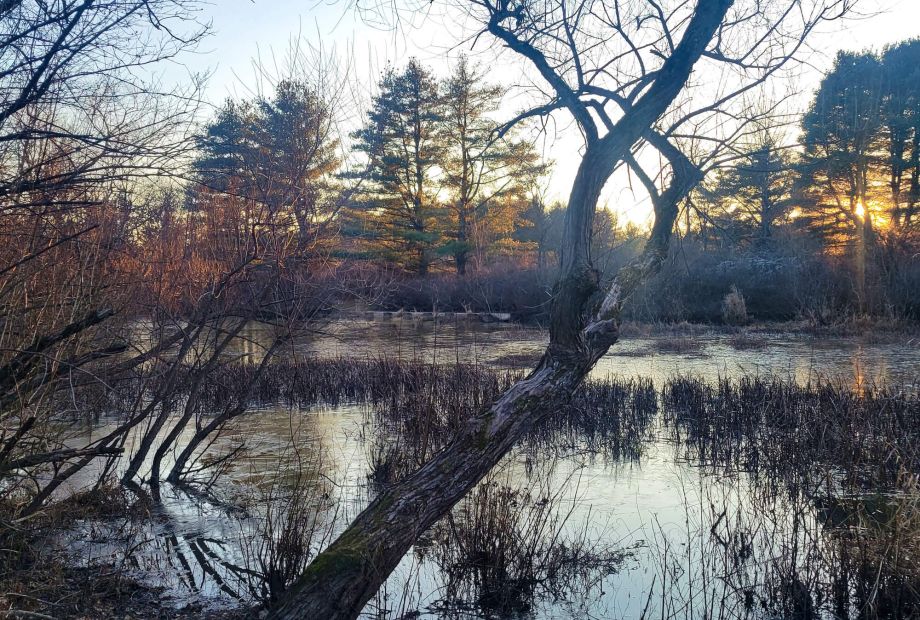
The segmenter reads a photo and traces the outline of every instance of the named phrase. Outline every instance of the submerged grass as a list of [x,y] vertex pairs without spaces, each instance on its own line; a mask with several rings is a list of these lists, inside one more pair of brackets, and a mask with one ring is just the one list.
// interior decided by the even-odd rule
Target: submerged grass
[[484,612],[487,617],[507,617],[531,613],[536,599],[546,596],[557,599],[586,598],[592,589],[598,587],[603,578],[619,569],[629,554],[627,550],[605,547],[593,541],[588,531],[588,522],[573,517],[579,500],[577,474],[571,474],[560,484],[550,484],[550,471],[542,471],[542,475],[525,488],[515,484],[501,473],[493,474],[481,483],[444,519],[436,525],[430,535],[434,558],[444,579],[443,594],[436,607],[443,611],[463,610]]
[[[685,460],[704,467],[709,480],[699,499],[684,499],[685,506],[700,506],[698,515],[688,517],[685,529],[688,539],[679,545],[661,535],[656,544],[660,588],[656,618],[682,618],[703,599],[713,618],[913,618],[920,614],[920,491],[920,399],[915,392],[875,386],[852,386],[828,380],[802,385],[776,378],[750,377],[709,383],[693,377],[676,377],[663,386],[664,423]],[[692,547],[699,556],[686,557]]]

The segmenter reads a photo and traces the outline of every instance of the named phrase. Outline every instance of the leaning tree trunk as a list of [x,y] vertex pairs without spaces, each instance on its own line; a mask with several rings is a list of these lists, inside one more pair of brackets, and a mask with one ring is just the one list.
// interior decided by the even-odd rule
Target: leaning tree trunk
[[[515,442],[571,396],[596,362],[618,338],[616,315],[626,295],[660,265],[677,209],[673,208],[660,220],[656,230],[665,237],[651,240],[641,257],[621,270],[609,293],[589,320],[569,320],[559,314],[551,329],[551,343],[536,369],[504,393],[488,410],[468,420],[455,439],[420,470],[381,493],[352,523],[345,532],[313,561],[271,617],[288,620],[304,618],[354,619],[421,534],[445,514],[510,451]],[[589,263],[571,262],[579,274],[560,281],[558,295],[579,300],[564,306],[581,318],[598,287],[597,276]],[[572,193],[596,201],[599,188],[577,187]],[[570,226],[581,226],[583,222],[572,220]]]
[[652,133],[652,127],[675,99],[731,5],[733,0],[700,0],[679,44],[657,72],[655,81],[604,137],[599,137],[587,106],[553,72],[542,55],[501,25],[501,20],[514,15],[499,13],[489,22],[488,30],[514,51],[528,57],[553,86],[586,132],[587,147],[574,182],[566,212],[561,275],[556,287],[550,320],[550,344],[536,369],[501,395],[489,409],[469,419],[452,442],[415,473],[379,494],[332,544],[319,554],[272,612],[272,619],[355,619],[421,534],[452,508],[541,419],[569,397],[597,361],[618,338],[619,314],[624,300],[646,278],[657,271],[665,255],[682,190],[687,184],[679,166],[674,164],[671,185],[655,202],[655,224],[643,254],[620,271],[604,296],[600,292],[599,275],[591,264],[590,245],[594,214],[601,191],[618,163],[628,156],[633,145],[642,138],[669,146],[666,139]]

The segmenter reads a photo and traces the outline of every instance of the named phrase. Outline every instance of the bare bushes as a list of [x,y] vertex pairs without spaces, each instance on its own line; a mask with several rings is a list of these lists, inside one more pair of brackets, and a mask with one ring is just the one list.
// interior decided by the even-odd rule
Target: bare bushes
[[243,574],[249,576],[248,587],[254,599],[268,605],[275,603],[302,572],[325,542],[330,533],[335,507],[328,481],[315,473],[320,463],[311,463],[305,466],[303,464],[272,479],[261,492],[257,504],[265,509],[257,518],[258,526],[254,536],[243,536],[247,569]]
[[197,77],[181,87],[158,75],[158,69],[192,54],[208,29],[195,21],[197,2],[181,0],[130,0],[126,2],[11,2],[0,7],[0,59],[5,69],[0,76],[0,323],[0,498],[16,505],[24,517],[40,508],[58,483],[91,461],[119,453],[117,445],[94,445],[75,452],[70,445],[73,435],[60,425],[61,414],[81,413],[57,393],[95,373],[101,363],[129,349],[121,322],[113,316],[132,304],[137,282],[151,276],[138,267],[136,247],[146,215],[135,201],[141,187],[176,173],[193,145],[190,128],[196,116],[202,82]]
[[[626,320],[650,323],[676,323],[680,322],[742,324],[752,321],[782,321],[805,320],[815,326],[826,326],[853,319],[860,312],[854,289],[853,256],[828,254],[804,240],[784,237],[773,246],[753,249],[721,246],[692,237],[685,240],[664,265],[662,272],[639,289],[623,310]],[[459,312],[510,312],[516,320],[541,321],[547,317],[553,271],[509,265],[461,277],[448,274],[433,274],[423,278],[379,275],[380,285],[367,296],[375,298],[372,309]],[[890,320],[916,321],[920,315],[920,256],[916,244],[886,241],[872,251],[867,268],[866,312],[874,317]],[[739,313],[740,323],[725,307],[726,294],[731,295],[733,286],[742,286],[745,313]],[[631,256],[626,249],[604,270],[610,275]]]
[[549,483],[551,472],[543,472],[533,488],[527,489],[511,487],[501,474],[493,474],[481,483],[446,517],[433,528],[434,558],[446,581],[440,606],[449,609],[481,609],[500,617],[528,612],[539,594],[563,598],[577,590],[583,593],[597,585],[603,577],[617,570],[627,555],[621,550],[607,549],[591,543],[586,523],[575,516],[578,504],[578,492],[565,496],[578,484],[574,475],[557,479],[555,484]]
[[[817,283],[808,281],[808,274],[816,275],[818,269],[791,247],[768,252],[748,252],[707,247],[693,239],[684,242],[665,263],[660,274],[646,283],[629,302],[625,310],[629,319],[648,322],[668,322],[720,323],[723,317],[722,303],[727,291],[736,283],[744,283],[746,310],[751,319],[765,321],[785,321],[794,319],[801,314],[804,292],[818,293]],[[830,276],[834,271],[827,269]],[[823,270],[817,278],[823,277]],[[835,292],[837,283],[833,282]]]
[[[661,273],[638,290],[625,309],[627,319],[645,322],[672,322],[718,323],[726,319],[723,301],[733,285],[743,285],[745,308],[748,319],[755,321],[785,321],[804,319],[816,326],[832,325],[858,315],[860,305],[855,293],[852,256],[826,255],[822,249],[795,238],[785,238],[768,248],[747,249],[717,246],[697,238],[688,238],[664,265]],[[915,319],[918,303],[918,263],[916,246],[889,249],[886,245],[871,254],[867,270],[866,310],[873,316],[888,319]]]

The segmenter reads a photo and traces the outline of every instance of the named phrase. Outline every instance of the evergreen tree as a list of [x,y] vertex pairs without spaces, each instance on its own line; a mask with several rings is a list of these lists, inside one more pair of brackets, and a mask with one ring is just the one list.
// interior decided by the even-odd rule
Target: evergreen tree
[[225,193],[234,192],[245,196],[252,192],[252,176],[249,172],[250,164],[258,149],[253,137],[254,109],[250,103],[228,100],[210,123],[205,125],[203,134],[197,139],[198,155],[193,165],[199,186],[196,190],[204,189]]
[[895,229],[899,231],[910,230],[916,223],[917,210],[920,203],[920,39],[915,39],[887,48],[882,57],[886,88],[882,111],[888,145],[888,158],[889,184],[891,191],[892,219]]
[[529,205],[528,191],[535,179],[546,170],[530,144],[498,135],[498,123],[491,117],[500,104],[505,92],[503,87],[484,83],[482,75],[462,56],[453,72],[443,84],[444,104],[444,130],[447,155],[444,161],[445,183],[450,195],[448,205],[452,213],[452,224],[445,250],[453,256],[458,274],[465,274],[472,255],[483,261],[485,252],[498,246],[511,243],[515,221]]
[[333,174],[339,165],[332,113],[320,96],[304,83],[288,80],[279,83],[272,97],[249,102],[228,101],[205,130],[199,141],[199,156],[195,164],[199,184],[192,191],[192,204],[199,208],[220,204],[223,211],[235,203],[238,208],[248,213],[242,220],[252,225],[296,232],[298,250],[307,251],[325,236],[336,211]]
[[784,218],[797,202],[794,192],[795,172],[790,158],[778,149],[772,137],[765,135],[760,142],[742,156],[738,163],[723,170],[709,197],[718,205],[719,212],[727,214],[725,220],[734,222],[744,238],[753,240],[755,245],[764,246],[771,242],[776,224]]
[[877,173],[883,160],[881,139],[883,90],[884,79],[880,61],[871,53],[840,52],[837,57],[833,69],[822,81],[814,100],[803,118],[803,139],[805,148],[802,163],[803,187],[807,190],[803,222],[830,242],[847,241],[865,220],[871,228],[871,217],[866,217],[866,212],[877,198],[879,186]]
[[561,247],[561,241],[564,222],[565,206],[557,202],[548,207],[539,195],[534,194],[531,198],[526,209],[522,213],[515,229],[514,236],[516,240],[531,247],[535,250],[537,267],[542,270],[550,266],[552,256],[553,262],[558,261],[558,253]]
[[321,98],[309,87],[296,81],[283,81],[277,87],[273,98],[260,100],[254,126],[259,152],[252,165],[259,194],[268,206],[273,219],[283,213],[282,221],[290,225],[291,216],[296,224],[299,248],[304,251],[325,235],[327,226],[336,213],[333,175],[341,163],[337,154],[339,143],[335,136],[332,112]]
[[438,180],[439,164],[444,160],[446,149],[443,137],[443,103],[436,80],[416,59],[411,59],[403,71],[387,70],[380,83],[380,93],[375,97],[365,126],[355,134],[355,149],[367,156],[367,169],[362,173],[363,193],[357,205],[360,209],[364,232],[383,249],[386,257],[421,275],[427,273],[443,241],[440,231],[444,213],[438,199]]

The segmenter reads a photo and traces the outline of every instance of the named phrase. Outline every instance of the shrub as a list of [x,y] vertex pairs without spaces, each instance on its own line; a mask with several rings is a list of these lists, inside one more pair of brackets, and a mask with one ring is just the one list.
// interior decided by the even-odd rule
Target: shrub
[[732,285],[729,293],[724,296],[722,303],[722,318],[724,324],[731,325],[743,325],[749,322],[748,314],[744,296],[735,285]]

